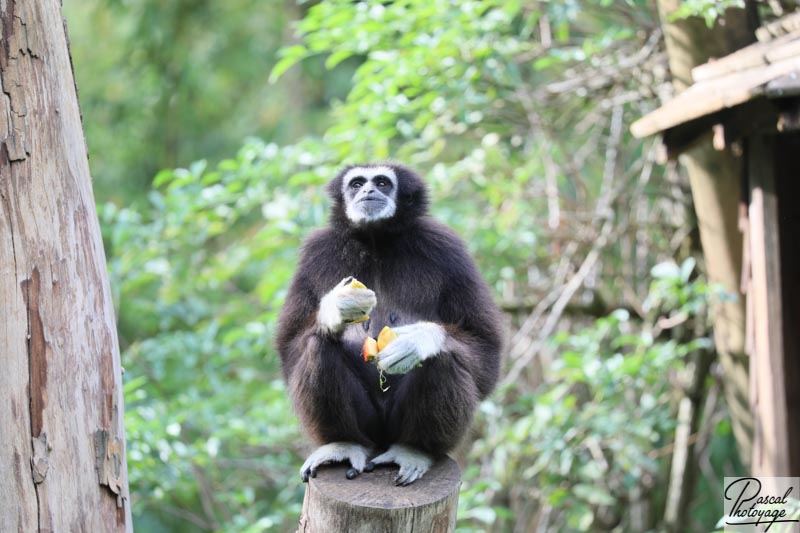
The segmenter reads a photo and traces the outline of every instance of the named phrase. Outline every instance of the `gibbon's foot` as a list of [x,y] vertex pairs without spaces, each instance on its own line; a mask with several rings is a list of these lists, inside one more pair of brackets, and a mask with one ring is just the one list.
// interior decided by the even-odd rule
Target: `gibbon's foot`
[[335,442],[320,446],[308,457],[300,470],[301,477],[303,482],[307,482],[310,477],[315,479],[318,468],[322,465],[347,461],[352,466],[347,471],[346,475],[348,479],[352,479],[359,475],[364,470],[367,459],[370,453],[368,449],[361,445],[355,443],[345,442]]
[[425,453],[410,446],[401,444],[394,444],[385,452],[376,457],[366,464],[363,470],[370,473],[376,465],[393,463],[398,465],[400,469],[394,480],[396,485],[401,486],[409,485],[424,475],[433,464],[433,459]]

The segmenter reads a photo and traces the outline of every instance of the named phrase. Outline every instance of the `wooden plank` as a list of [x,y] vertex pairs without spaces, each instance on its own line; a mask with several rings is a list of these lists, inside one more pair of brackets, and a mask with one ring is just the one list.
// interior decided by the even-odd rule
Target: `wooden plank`
[[795,57],[744,72],[733,73],[723,77],[693,85],[662,106],[633,123],[630,129],[633,135],[640,138],[664,131],[678,125],[724,109],[742,104],[762,94],[764,85],[770,81],[791,72],[800,71],[800,57]]
[[676,126],[663,132],[662,144],[658,153],[658,161],[662,164],[669,160],[673,160],[696,145],[709,131],[713,131],[713,145],[716,150],[732,148],[746,137],[760,133],[772,133],[779,131],[780,121],[785,112],[778,109],[774,102],[761,96],[733,109],[725,109]]
[[785,35],[769,42],[757,42],[722,58],[707,62],[692,69],[692,79],[697,83],[714,79],[736,72],[741,72],[753,68],[761,67],[781,60],[790,58],[797,55],[797,51],[800,46],[800,33]]
[[787,410],[785,387],[782,311],[779,236],[779,223],[775,190],[774,137],[754,136],[748,140],[748,170],[750,195],[749,218],[750,255],[752,276],[751,291],[747,298],[753,298],[754,324],[754,352],[751,358],[751,407],[756,415],[752,469],[754,476],[788,476],[790,471]]
[[800,31],[800,12],[796,12],[769,23],[756,30],[756,36],[759,41],[768,41],[785,34]]

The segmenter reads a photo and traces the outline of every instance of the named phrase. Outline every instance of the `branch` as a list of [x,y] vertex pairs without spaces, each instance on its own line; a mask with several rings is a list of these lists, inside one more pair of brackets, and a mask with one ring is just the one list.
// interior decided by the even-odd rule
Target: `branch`
[[[526,337],[513,345],[509,355],[510,359],[517,359],[511,369],[501,383],[502,388],[515,382],[524,368],[536,357],[547,340],[553,332],[570,300],[582,285],[600,257],[600,252],[606,245],[614,227],[613,213],[610,208],[616,193],[613,184],[620,144],[622,137],[623,107],[616,107],[612,113],[608,145],[606,151],[606,161],[601,188],[601,193],[596,206],[595,219],[599,221],[605,219],[601,231],[579,269],[564,287],[554,304],[549,316],[540,330],[535,342]],[[530,318],[522,325],[532,329],[535,324]],[[540,306],[542,313],[547,306]]]

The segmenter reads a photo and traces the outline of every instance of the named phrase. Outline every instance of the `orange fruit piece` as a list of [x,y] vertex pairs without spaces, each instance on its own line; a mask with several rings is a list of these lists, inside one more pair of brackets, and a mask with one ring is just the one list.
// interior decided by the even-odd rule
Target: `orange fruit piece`
[[379,352],[378,345],[377,341],[371,337],[367,337],[364,342],[362,349],[362,353],[365,363],[375,358]]
[[386,346],[397,338],[397,334],[388,326],[385,326],[381,331],[378,336],[377,341],[377,347],[378,351],[383,350]]

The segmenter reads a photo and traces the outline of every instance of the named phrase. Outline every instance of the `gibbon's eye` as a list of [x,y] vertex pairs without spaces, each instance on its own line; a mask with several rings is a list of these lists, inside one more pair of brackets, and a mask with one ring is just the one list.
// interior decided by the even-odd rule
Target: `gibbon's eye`
[[361,177],[357,177],[357,178],[352,179],[349,185],[350,188],[356,190],[362,187],[365,182],[365,179]]
[[388,177],[381,175],[375,177],[375,182],[377,186],[382,188],[384,187],[391,186],[391,182]]

